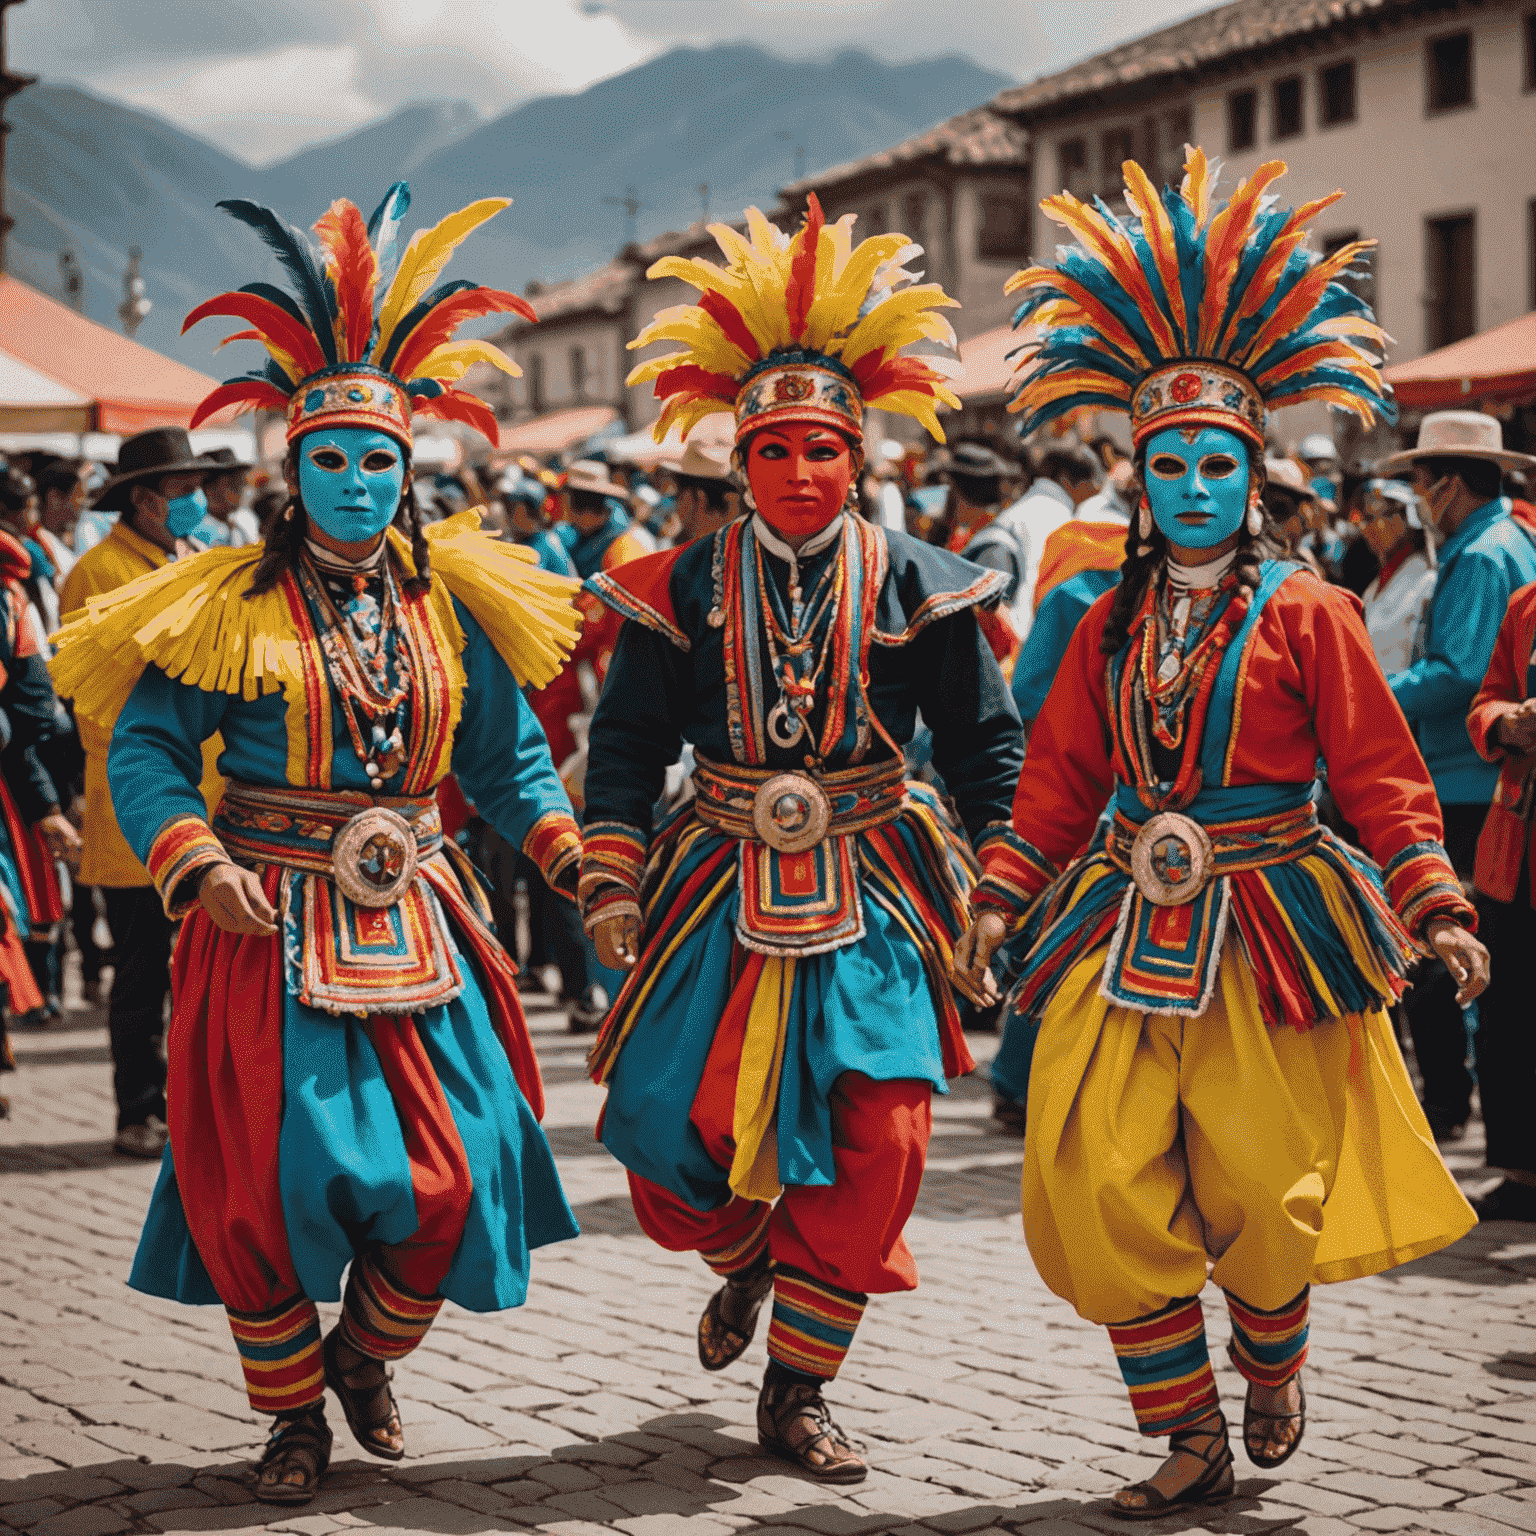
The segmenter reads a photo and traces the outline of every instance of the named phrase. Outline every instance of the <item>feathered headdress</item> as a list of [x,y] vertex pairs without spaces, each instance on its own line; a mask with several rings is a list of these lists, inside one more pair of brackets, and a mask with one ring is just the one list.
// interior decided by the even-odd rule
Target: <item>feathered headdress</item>
[[467,236],[511,203],[509,198],[483,199],[414,234],[397,259],[398,229],[410,202],[409,186],[397,181],[366,225],[356,204],[339,199],[314,225],[321,249],[317,255],[306,236],[266,208],[247,200],[224,200],[217,205],[254,229],[277,256],[292,282],[293,294],[262,281],[212,298],[189,313],[182,331],[215,314],[243,320],[250,326],[225,340],[260,340],[270,356],[265,368],[226,381],[201,402],[190,424],[193,428],[228,407],[283,410],[289,442],[320,424],[376,427],[410,446],[412,413],[468,423],[497,444],[496,418],[484,401],[454,386],[475,362],[486,362],[515,377],[520,369],[487,341],[451,339],[458,326],[471,319],[511,311],[532,322],[536,314],[523,297],[460,279],[432,286],[453,253]]
[[630,344],[632,350],[658,340],[679,341],[684,349],[640,364],[629,376],[629,385],[655,380],[655,395],[665,403],[654,430],[659,442],[675,424],[684,435],[705,415],[734,409],[738,441],[770,418],[812,420],[860,435],[865,405],[913,416],[943,442],[934,406],[961,404],[944,380],[942,358],[899,356],[902,347],[924,338],[954,346],[954,331],[936,309],[957,305],[937,284],[919,284],[903,264],[922,250],[901,233],[881,234],[852,245],[852,213],[828,227],[817,197],[810,195],[807,222],[788,238],[753,207],[745,213],[750,240],[725,224],[709,226],[729,264],[723,269],[706,260],[665,257],[649,268],[648,278],[676,277],[701,291],[699,302],[666,309]]
[[1124,162],[1125,196],[1133,218],[1124,224],[1096,197],[1091,206],[1066,193],[1043,200],[1042,211],[1077,236],[1078,245],[1059,250],[1057,268],[1033,266],[1014,274],[1005,290],[1027,294],[1012,323],[1036,327],[1037,338],[1021,349],[1011,410],[1024,413],[1025,435],[1079,405],[1128,408],[1136,447],[1157,429],[1200,422],[1226,426],[1263,450],[1266,407],[1312,400],[1351,410],[1369,425],[1373,417],[1397,418],[1375,351],[1388,340],[1365,301],[1337,280],[1374,241],[1353,241],[1325,259],[1303,248],[1308,222],[1344,195],[1338,191],[1294,209],[1280,208],[1266,190],[1288,169],[1280,160],[1264,164],[1219,208],[1212,199],[1217,170],[1199,148],[1188,150],[1182,187],[1158,192],[1137,162]]

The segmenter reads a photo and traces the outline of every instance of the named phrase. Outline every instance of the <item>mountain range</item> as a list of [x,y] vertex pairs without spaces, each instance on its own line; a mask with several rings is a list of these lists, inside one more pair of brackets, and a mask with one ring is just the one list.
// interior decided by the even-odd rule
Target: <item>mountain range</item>
[[71,249],[85,274],[85,313],[115,328],[128,249],[139,246],[152,309],[137,339],[205,371],[224,375],[238,368],[212,356],[219,333],[211,324],[179,337],[180,320],[195,303],[224,288],[277,274],[253,233],[215,208],[220,198],[243,197],[265,202],[306,228],[335,197],[350,196],[368,213],[393,179],[410,179],[414,194],[408,229],[486,195],[510,195],[515,204],[467,243],[454,269],[479,281],[511,288],[578,275],[608,258],[631,233],[620,201],[633,187],[641,204],[633,230],[643,240],[698,218],[704,182],[711,216],[733,216],[752,201],[767,207],[801,164],[808,173],[879,150],[995,95],[1009,78],[956,56],[893,66],[852,50],[824,62],[789,62],[748,44],[672,51],[575,94],[534,99],[487,123],[462,101],[420,103],[272,166],[256,169],[152,115],[61,84],[43,82],[10,99],[6,205],[16,222],[7,247],[10,271],[48,292],[61,293],[58,252]]

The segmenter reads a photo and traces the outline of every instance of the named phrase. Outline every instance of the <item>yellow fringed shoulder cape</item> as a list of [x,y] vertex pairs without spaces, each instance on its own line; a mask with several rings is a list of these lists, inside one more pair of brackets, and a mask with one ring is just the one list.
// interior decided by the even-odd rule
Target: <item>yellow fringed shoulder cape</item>
[[[286,597],[280,586],[251,600],[246,597],[263,545],[212,549],[153,571],[114,591],[95,597],[57,633],[50,669],[58,695],[74,701],[76,713],[110,729],[148,664],[207,692],[222,691],[251,701],[280,689],[302,698],[303,668]],[[581,621],[572,601],[580,583],[540,569],[533,552],[485,534],[472,508],[425,529],[434,577],[430,599],[443,630],[461,653],[466,640],[451,605],[455,596],[468,608],[520,684],[543,687],[556,675],[575,643]],[[388,537],[406,572],[414,572],[408,540],[392,529]]]

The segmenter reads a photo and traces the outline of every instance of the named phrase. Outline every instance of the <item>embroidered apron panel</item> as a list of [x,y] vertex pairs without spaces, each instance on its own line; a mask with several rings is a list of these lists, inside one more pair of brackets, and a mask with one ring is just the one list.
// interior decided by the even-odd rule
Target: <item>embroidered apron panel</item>
[[782,853],[756,841],[741,843],[737,937],[742,946],[757,953],[784,956],[804,956],[831,951],[861,939],[866,933],[852,836],[830,836],[802,853]]

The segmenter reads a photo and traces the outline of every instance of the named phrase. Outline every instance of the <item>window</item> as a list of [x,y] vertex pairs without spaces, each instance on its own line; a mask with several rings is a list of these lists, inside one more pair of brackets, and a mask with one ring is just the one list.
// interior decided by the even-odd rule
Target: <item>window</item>
[[1101,193],[1108,202],[1121,195],[1124,183],[1122,168],[1125,161],[1137,158],[1134,129],[1128,125],[1109,129],[1103,133],[1101,143]]
[[1087,144],[1082,137],[1062,141],[1058,150],[1059,169],[1063,188],[1078,198],[1087,195]]
[[1300,135],[1303,130],[1303,84],[1301,76],[1287,76],[1273,82],[1271,136],[1275,141]]
[[1319,71],[1319,119],[1321,125],[1327,127],[1350,123],[1356,121],[1356,69],[1354,60],[1344,60]]
[[[1379,248],[1374,248],[1357,257],[1351,267],[1339,278],[1342,283],[1369,303],[1374,311],[1376,306],[1380,258]],[[1353,243],[1361,238],[1359,230],[1351,230],[1324,237],[1322,244],[1323,256],[1331,256],[1345,246]]]
[[1524,47],[1524,90],[1529,91],[1536,91],[1536,11],[1524,16],[1522,28]]
[[1426,46],[1427,106],[1431,113],[1457,109],[1471,105],[1473,100],[1472,56],[1472,36],[1470,32],[1462,32],[1429,40]]
[[544,397],[544,379],[543,358],[541,354],[531,354],[527,359],[525,375],[528,403],[533,411],[538,412],[543,409]]
[[1188,105],[1172,108],[1163,116],[1161,153],[1158,159],[1162,171],[1161,183],[1177,187],[1182,179],[1186,144],[1191,144],[1194,138],[1192,111]]
[[1473,334],[1476,328],[1475,259],[1475,215],[1465,214],[1428,220],[1426,224],[1427,243],[1426,264],[1426,350],[1434,350]]
[[884,233],[888,231],[887,212],[884,204],[876,204],[870,208],[867,215],[870,234]]
[[1234,152],[1253,148],[1257,141],[1257,93],[1252,88],[1231,92],[1227,98],[1228,150]]
[[903,231],[915,242],[922,243],[926,213],[926,197],[921,193],[909,193],[904,196],[902,202]]
[[1529,298],[1529,308],[1536,312],[1536,198],[1528,204],[1528,258],[1530,291]]
[[575,399],[582,400],[586,395],[588,379],[587,356],[584,348],[580,346],[573,346],[570,351],[570,371],[572,394]]
[[1015,260],[1030,256],[1032,241],[1032,208],[1028,199],[1013,193],[984,193],[980,198],[981,224],[978,239],[978,257],[982,259]]

